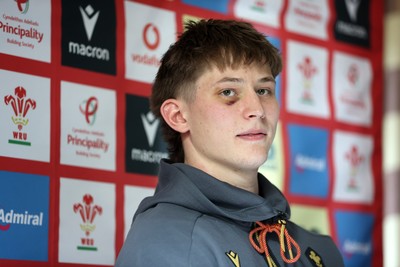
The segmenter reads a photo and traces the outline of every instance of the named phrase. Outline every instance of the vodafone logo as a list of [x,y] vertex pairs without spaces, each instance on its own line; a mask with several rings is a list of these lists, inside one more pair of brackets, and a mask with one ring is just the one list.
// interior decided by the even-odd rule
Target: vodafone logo
[[151,50],[155,50],[159,45],[160,41],[160,36],[158,28],[151,23],[149,23],[145,25],[145,26],[142,33],[143,40],[147,48]]

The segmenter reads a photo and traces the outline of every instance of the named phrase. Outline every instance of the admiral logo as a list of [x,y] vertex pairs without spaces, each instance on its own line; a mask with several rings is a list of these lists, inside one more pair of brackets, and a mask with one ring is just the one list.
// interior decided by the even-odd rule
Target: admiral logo
[[371,247],[371,243],[369,242],[358,242],[360,241],[346,239],[343,245],[344,254],[348,257],[351,258],[352,255],[356,254],[363,255],[365,256],[370,254],[372,249]]
[[349,179],[347,187],[354,190],[358,188],[357,181],[358,170],[360,165],[364,162],[364,157],[359,153],[358,148],[357,146],[353,145],[350,151],[346,153],[345,157],[349,162],[351,167],[350,168]]
[[[142,34],[143,41],[146,47],[151,51],[155,50],[158,48],[160,41],[160,34],[158,28],[154,25],[150,23],[147,23],[143,29]],[[160,60],[154,55],[150,55],[146,53],[147,54],[132,54],[132,61],[135,62],[146,65],[158,67],[160,66]]]
[[13,144],[29,146],[32,144],[28,140],[28,133],[23,131],[22,131],[24,126],[28,125],[29,121],[27,115],[30,110],[34,110],[36,107],[36,101],[32,99],[26,97],[27,94],[25,89],[23,87],[19,86],[14,89],[14,95],[8,95],[4,97],[5,104],[11,106],[13,110],[13,115],[11,119],[14,124],[17,125],[18,131],[13,131],[12,136],[13,138],[8,140],[8,143]]
[[299,172],[303,172],[305,169],[314,171],[319,172],[321,172],[325,170],[326,166],[325,159],[321,158],[315,158],[300,154],[295,155],[295,164],[296,168]]
[[43,224],[43,212],[37,213],[38,214],[32,213],[27,212],[29,211],[22,212],[24,213],[17,212],[12,209],[8,211],[4,210],[5,209],[0,209],[0,223],[2,223],[2,225],[0,225],[0,230],[9,230],[10,226],[14,224],[33,226],[42,226]]
[[19,11],[20,11],[21,14],[26,14],[28,12],[29,6],[29,0],[15,0],[16,3]]
[[313,86],[312,81],[314,76],[317,72],[317,70],[313,63],[312,64],[312,59],[309,57],[305,57],[302,63],[298,64],[299,69],[303,75],[303,93],[301,98],[302,102],[310,104],[314,102],[312,94],[312,88]]
[[[77,67],[110,74],[115,74],[115,46],[116,28],[115,7],[113,1],[103,1],[85,5],[78,5],[74,2],[64,0],[62,8],[62,24],[63,28],[62,41],[62,61],[63,65]],[[80,19],[76,19],[78,16]]]
[[77,247],[78,250],[97,251],[97,247],[95,247],[95,240],[89,235],[96,229],[96,225],[94,224],[94,220],[97,215],[101,215],[103,211],[102,207],[94,204],[93,196],[89,194],[85,194],[82,199],[82,203],[75,203],[73,206],[73,211],[77,214],[79,214],[82,220],[82,224],[80,224],[80,229],[85,232],[85,237],[81,237],[81,243]]
[[335,39],[350,43],[366,47],[370,47],[370,32],[369,17],[370,7],[369,9],[370,1],[368,0],[342,0],[338,1],[335,1],[335,5],[337,14],[337,19],[334,27]]

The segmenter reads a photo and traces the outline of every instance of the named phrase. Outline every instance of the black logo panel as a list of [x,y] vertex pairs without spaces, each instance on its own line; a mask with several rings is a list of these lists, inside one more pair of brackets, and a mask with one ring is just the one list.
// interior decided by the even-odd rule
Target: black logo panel
[[336,39],[347,43],[364,47],[369,48],[370,46],[370,0],[336,0],[335,3],[336,12],[337,16],[334,25],[334,34]]
[[88,70],[98,72],[115,75],[116,73],[116,23],[115,4],[113,0],[94,1],[84,0],[78,1],[62,0],[62,65],[74,67]]
[[160,120],[156,118],[149,108],[149,101],[147,98],[126,94],[126,157],[125,159],[127,172],[154,175],[158,174],[159,163],[162,158],[168,158],[167,146],[162,136],[160,124]]

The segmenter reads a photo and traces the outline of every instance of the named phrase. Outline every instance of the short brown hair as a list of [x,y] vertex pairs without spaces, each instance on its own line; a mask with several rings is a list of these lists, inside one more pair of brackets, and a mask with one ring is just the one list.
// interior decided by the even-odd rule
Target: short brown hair
[[170,160],[174,162],[184,162],[184,153],[180,134],[169,127],[162,117],[159,109],[165,100],[173,98],[182,97],[189,102],[195,98],[195,84],[200,76],[210,67],[215,66],[221,70],[230,67],[234,69],[242,65],[248,65],[254,62],[263,65],[270,66],[273,77],[275,77],[282,71],[282,61],[279,51],[266,38],[266,36],[259,32],[249,23],[243,21],[208,19],[210,20],[190,21],[185,25],[185,31],[179,36],[178,41],[171,45],[166,53],[162,56],[161,64],[155,79],[152,89],[152,94],[150,98],[150,106],[152,111],[161,121],[161,125],[166,143],[167,142]]

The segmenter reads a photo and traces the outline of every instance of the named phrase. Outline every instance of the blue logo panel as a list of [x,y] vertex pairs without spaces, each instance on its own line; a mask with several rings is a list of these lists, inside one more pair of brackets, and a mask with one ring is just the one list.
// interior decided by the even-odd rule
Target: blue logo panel
[[289,125],[288,128],[290,143],[290,191],[294,194],[323,198],[327,198],[329,189],[329,176],[327,156],[328,142],[328,131],[320,128],[314,128],[296,125]]
[[339,248],[342,254],[346,266],[360,266],[367,267],[372,266],[372,252],[373,248],[372,237],[372,232],[374,224],[374,218],[371,214],[340,211],[336,211],[335,215],[339,244]]
[[190,5],[196,6],[202,8],[214,11],[225,14],[229,13],[228,12],[228,8],[229,0],[183,0],[183,3]]
[[0,258],[5,259],[23,260],[48,261],[48,246],[49,190],[49,177],[47,176],[0,171],[0,249]]
[[[278,75],[276,78],[276,96],[280,106],[281,106],[281,75]],[[281,42],[279,38],[269,36],[268,35],[267,40],[281,52],[282,52],[281,46]]]

